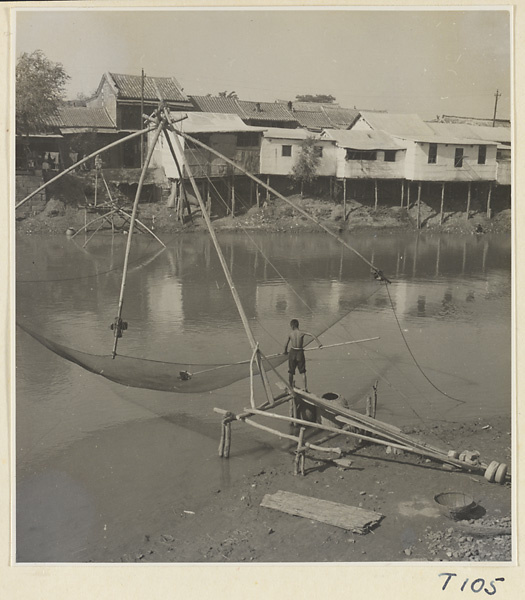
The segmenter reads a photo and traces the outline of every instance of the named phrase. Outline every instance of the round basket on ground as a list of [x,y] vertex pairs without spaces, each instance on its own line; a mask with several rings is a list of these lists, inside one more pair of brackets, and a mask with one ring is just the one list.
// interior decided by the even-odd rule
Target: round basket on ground
[[488,466],[485,472],[484,476],[487,481],[492,482],[494,481],[495,475],[497,470],[500,465],[497,461],[492,461]]
[[434,498],[435,501],[444,515],[455,520],[458,520],[466,517],[476,505],[476,504],[472,497],[461,492],[446,492],[438,494]]
[[505,463],[501,463],[498,467],[495,474],[494,479],[494,481],[500,484],[504,484],[506,480],[506,477],[508,468],[506,464]]

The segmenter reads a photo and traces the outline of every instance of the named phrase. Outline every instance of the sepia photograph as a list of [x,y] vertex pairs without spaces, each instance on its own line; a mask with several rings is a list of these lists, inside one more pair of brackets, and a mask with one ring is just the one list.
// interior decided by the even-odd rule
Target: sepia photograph
[[[242,8],[24,7],[11,8],[11,239],[16,257],[13,267],[12,504],[12,564],[314,564],[440,563],[442,571],[479,564],[509,566],[516,560],[513,256],[513,15],[510,7],[352,8],[346,7]],[[505,584],[487,571],[463,585],[466,592],[493,595]],[[441,578],[438,589],[463,583]]]

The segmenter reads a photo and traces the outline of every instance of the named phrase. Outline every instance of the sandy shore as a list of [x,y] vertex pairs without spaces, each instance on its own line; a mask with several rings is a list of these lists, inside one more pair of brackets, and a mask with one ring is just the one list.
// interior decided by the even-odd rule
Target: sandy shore
[[[507,561],[511,559],[511,537],[509,533],[511,510],[511,483],[502,485],[487,482],[482,474],[447,470],[439,464],[411,454],[393,455],[375,444],[356,448],[353,442],[338,437],[337,443],[353,463],[349,468],[339,467],[324,455],[308,454],[305,476],[293,476],[293,448],[283,449],[271,466],[246,473],[241,484],[228,490],[216,489],[207,505],[194,511],[189,507],[178,514],[166,513],[166,526],[158,531],[144,531],[143,543],[113,560],[123,562],[304,562],[425,561]],[[260,506],[263,497],[279,490],[286,491],[376,511],[385,516],[369,534],[361,535],[310,519],[290,515]],[[481,420],[466,424],[445,423],[431,428],[406,430],[422,439],[445,448],[478,450],[485,461],[496,460],[510,464],[510,423],[502,417],[486,422]],[[477,503],[468,520],[454,521],[443,515],[434,500],[435,495],[446,490],[469,494]],[[232,456],[236,454],[234,430],[242,424],[233,424]]]

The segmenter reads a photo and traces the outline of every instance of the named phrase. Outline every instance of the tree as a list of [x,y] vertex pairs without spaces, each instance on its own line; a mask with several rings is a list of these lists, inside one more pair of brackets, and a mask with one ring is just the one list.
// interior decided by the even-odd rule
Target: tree
[[41,50],[36,50],[31,53],[24,53],[19,57],[16,67],[16,126],[17,132],[26,135],[43,131],[46,126],[46,120],[55,113],[63,101],[65,93],[65,86],[70,77],[65,71],[62,64],[50,61]]
[[317,178],[317,171],[320,161],[320,155],[315,144],[317,140],[314,136],[310,136],[301,143],[301,151],[295,164],[292,168],[291,177],[296,181],[300,182],[301,188],[301,197],[303,196],[304,184],[310,184]]
[[308,94],[304,95],[296,95],[296,101],[301,102],[331,103],[330,104],[335,102],[336,98],[331,95],[317,94],[315,95]]

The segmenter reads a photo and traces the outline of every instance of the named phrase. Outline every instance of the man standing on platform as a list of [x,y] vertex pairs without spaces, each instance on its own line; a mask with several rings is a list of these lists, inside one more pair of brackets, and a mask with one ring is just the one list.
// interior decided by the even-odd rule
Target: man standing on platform
[[[292,391],[294,386],[294,377],[296,368],[303,377],[304,391],[308,391],[307,386],[306,365],[304,351],[304,337],[308,336],[316,340],[321,349],[322,345],[318,338],[313,334],[299,330],[299,321],[293,318],[290,323],[291,331],[285,345],[284,354],[288,354],[289,374],[289,381]],[[290,344],[290,351],[287,350]]]

